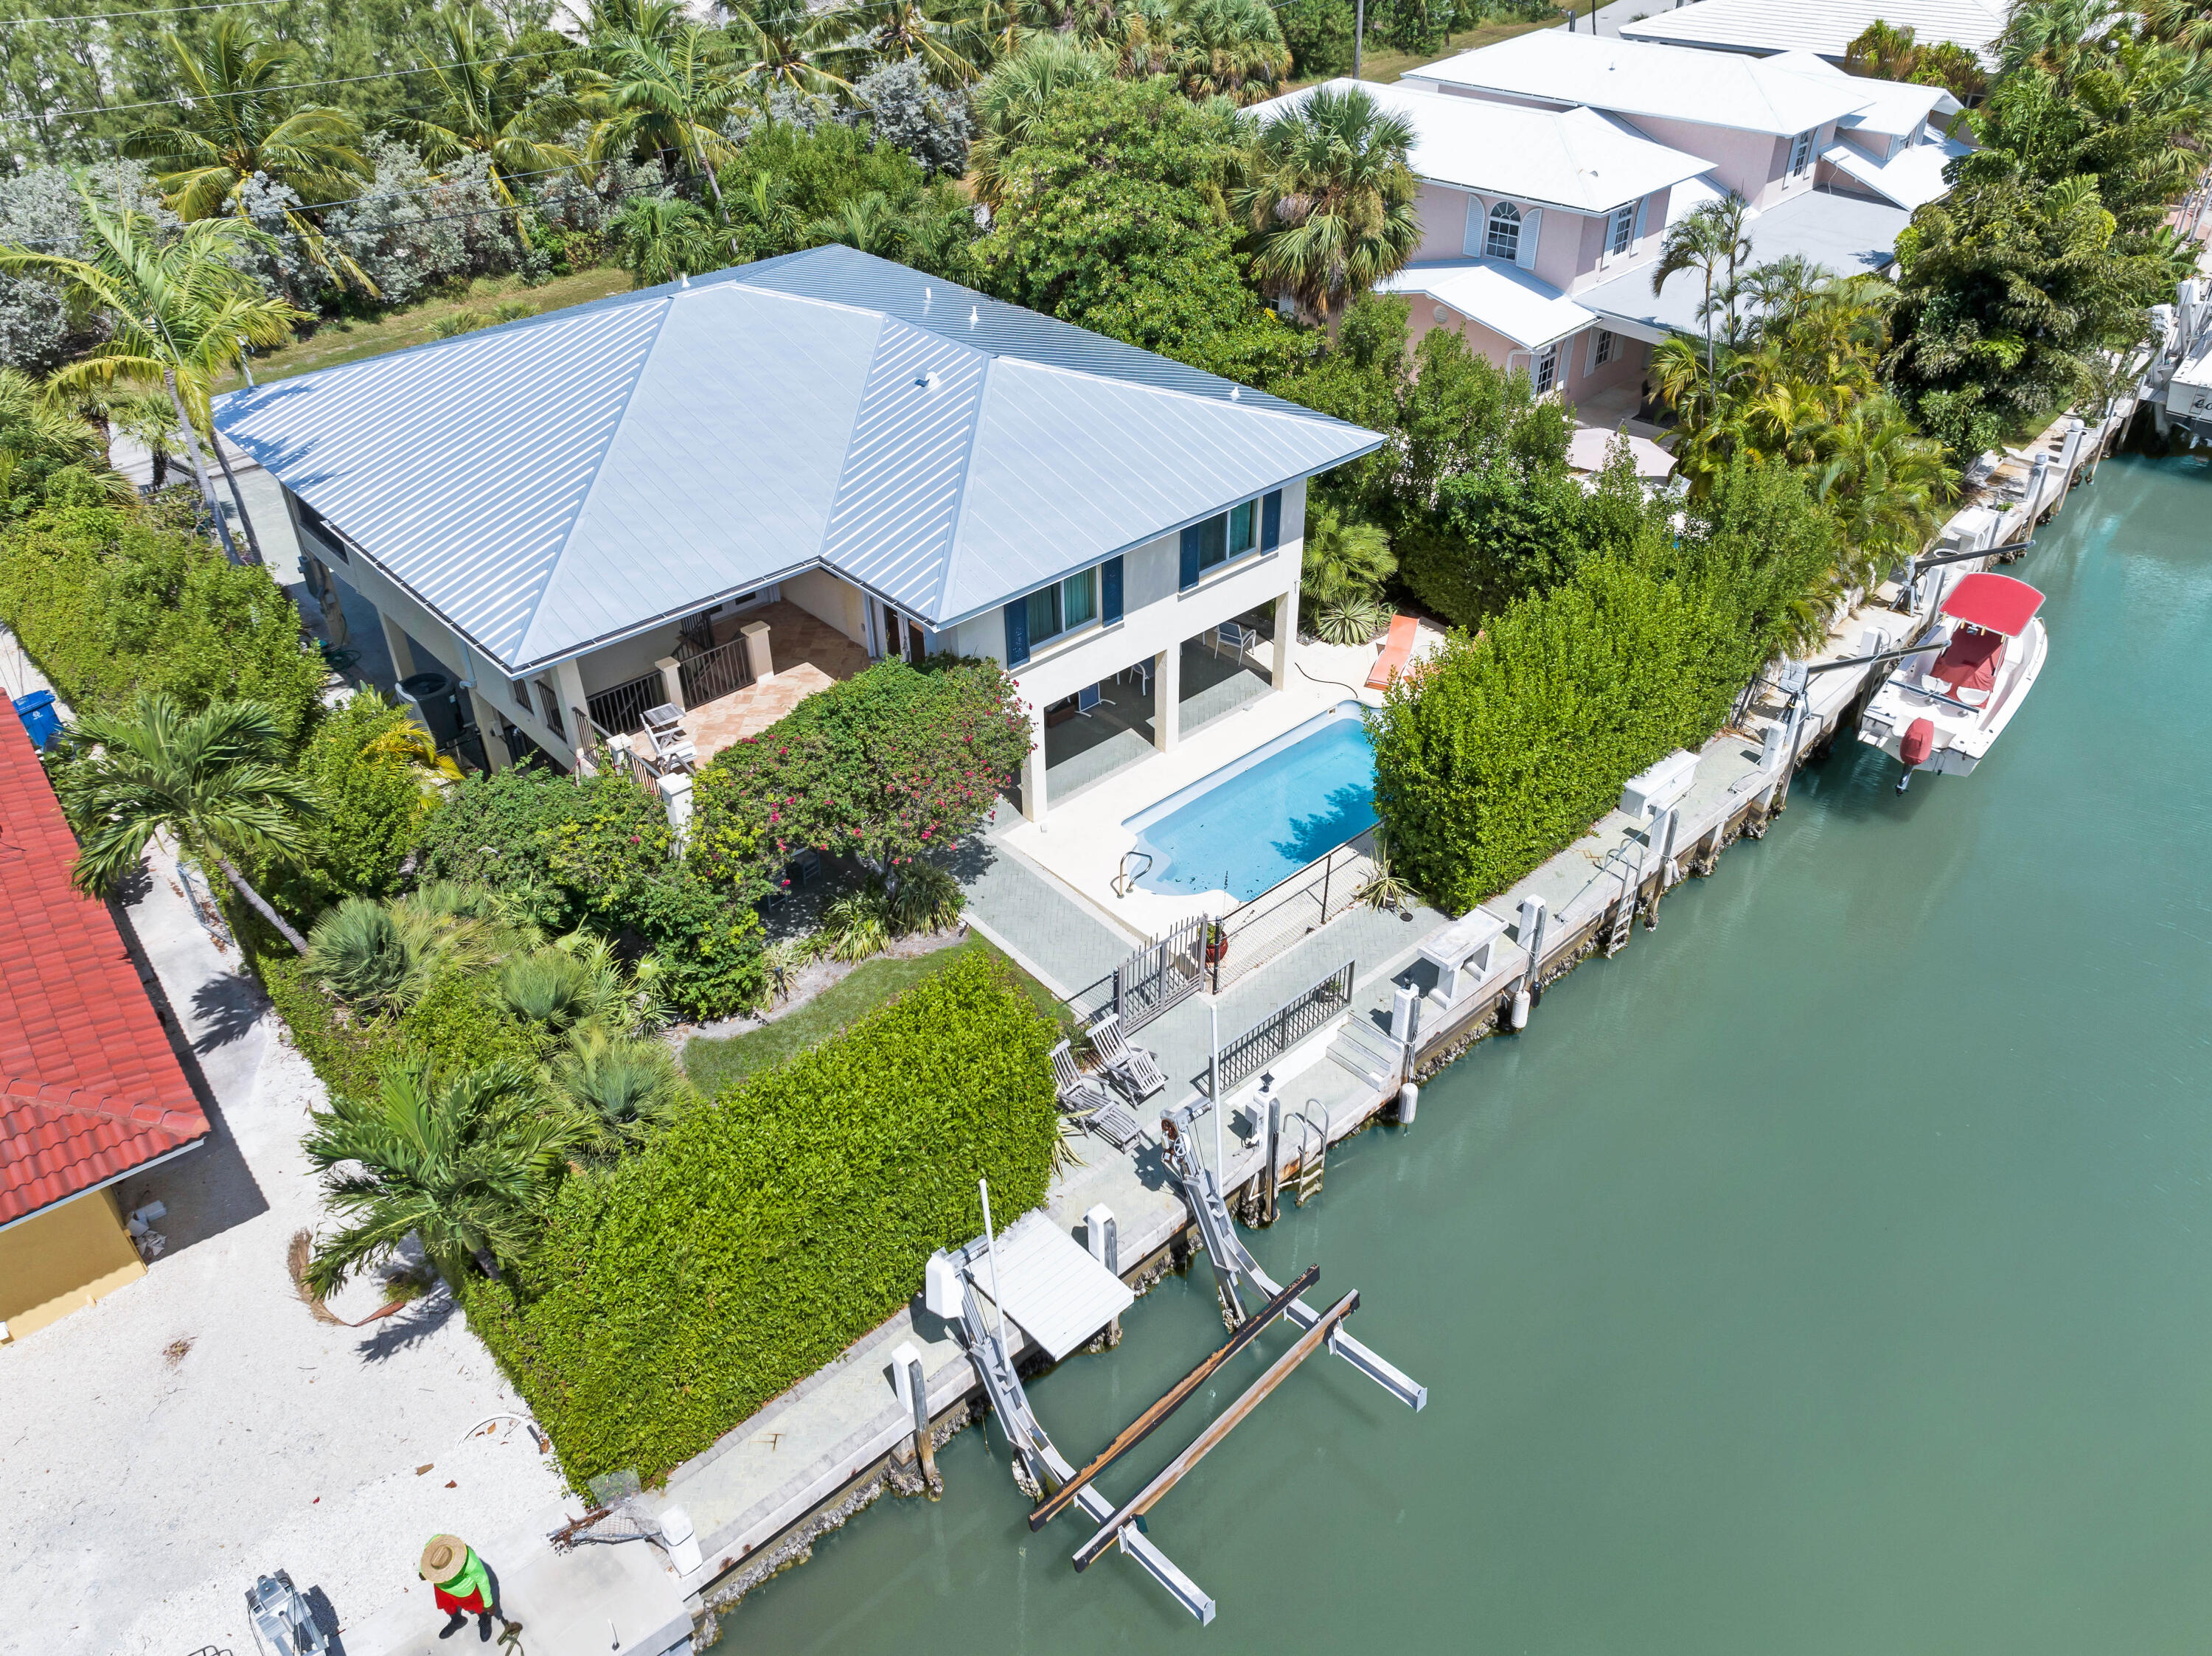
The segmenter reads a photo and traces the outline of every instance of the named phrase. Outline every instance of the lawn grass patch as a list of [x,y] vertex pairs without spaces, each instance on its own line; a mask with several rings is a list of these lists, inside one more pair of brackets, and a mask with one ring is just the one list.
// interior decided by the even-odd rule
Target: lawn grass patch
[[1064,1016],[1058,998],[981,936],[972,933],[963,942],[928,954],[908,957],[879,957],[864,963],[795,1010],[762,1028],[732,1037],[695,1039],[686,1045],[683,1057],[687,1075],[703,1094],[712,1096],[831,1038],[894,997],[939,974],[969,955],[979,954],[1000,963],[1042,1016],[1057,1022]]

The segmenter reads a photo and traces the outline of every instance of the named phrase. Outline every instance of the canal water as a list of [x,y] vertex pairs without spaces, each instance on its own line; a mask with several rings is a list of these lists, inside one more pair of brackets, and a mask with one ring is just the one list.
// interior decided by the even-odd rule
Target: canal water
[[[1325,1193],[1251,1241],[1279,1277],[1318,1261],[1322,1301],[1359,1289],[1355,1332],[1431,1388],[1418,1417],[1334,1360],[1311,1360],[1155,1510],[1149,1534],[1219,1602],[1218,1623],[1202,1630],[1128,1562],[1109,1556],[1079,1578],[1067,1555],[1090,1526],[1070,1517],[1033,1536],[995,1424],[942,1450],[943,1501],[884,1501],[729,1614],[722,1651],[936,1656],[1172,1649],[1281,1653],[1368,1650],[1775,1656],[2201,1651],[2212,1638],[2212,473],[2191,461],[2108,461],[2014,571],[2045,590],[2052,653],[2035,693],[1979,773],[1893,791],[1894,766],[1853,743],[1803,773],[1775,830],[1668,898],[1658,929],[1554,987],[1522,1035],[1486,1042],[1427,1089],[1417,1127],[1370,1131],[1330,1160]],[[1222,1338],[1203,1267],[1140,1301],[1118,1351],[1072,1359],[1031,1390],[1042,1421],[1079,1463]],[[1105,1482],[1124,1498],[1260,1371],[1254,1356]]]

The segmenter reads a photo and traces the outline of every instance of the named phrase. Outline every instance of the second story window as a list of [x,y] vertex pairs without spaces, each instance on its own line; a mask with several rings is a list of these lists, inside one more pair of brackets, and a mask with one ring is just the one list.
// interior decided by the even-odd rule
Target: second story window
[[1500,202],[1490,212],[1485,252],[1487,257],[1518,263],[1521,230],[1521,214],[1509,203]]
[[1534,360],[1532,373],[1534,391],[1540,397],[1552,390],[1556,381],[1559,349],[1556,343],[1536,355]]
[[1790,175],[1796,176],[1804,173],[1810,167],[1815,132],[1808,131],[1797,135],[1792,142],[1790,167]]
[[1032,646],[1094,621],[1097,616],[1097,570],[1092,567],[1030,593],[1027,598],[1027,640]]
[[1608,253],[1614,256],[1626,253],[1633,245],[1637,204],[1630,203],[1616,209],[1613,215],[1608,240]]

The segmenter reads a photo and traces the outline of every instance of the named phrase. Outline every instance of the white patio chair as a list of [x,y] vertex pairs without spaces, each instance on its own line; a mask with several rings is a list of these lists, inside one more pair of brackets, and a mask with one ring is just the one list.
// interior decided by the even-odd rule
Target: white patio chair
[[1069,1040],[1063,1040],[1052,1049],[1050,1056],[1055,1077],[1059,1102],[1062,1107],[1079,1115],[1113,1103],[1113,1095],[1097,1077],[1082,1073],[1076,1064]]
[[662,768],[695,769],[697,762],[696,747],[681,727],[681,710],[668,703],[647,710],[643,716],[645,737],[651,749],[652,756]]
[[1217,628],[1213,635],[1214,652],[1218,656],[1221,646],[1227,645],[1237,652],[1241,660],[1249,651],[1256,647],[1260,640],[1256,630],[1233,620],[1222,622]]
[[1094,1050],[1115,1081],[1138,1102],[1166,1088],[1167,1080],[1150,1052],[1129,1043],[1123,1037],[1118,1014],[1109,1013],[1091,1027],[1089,1035]]

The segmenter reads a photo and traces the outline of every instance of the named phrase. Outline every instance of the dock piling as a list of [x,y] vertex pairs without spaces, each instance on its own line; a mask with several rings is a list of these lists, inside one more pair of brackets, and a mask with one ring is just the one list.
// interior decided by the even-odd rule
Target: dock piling
[[[1085,1217],[1086,1247],[1092,1256],[1110,1275],[1120,1277],[1118,1262],[1118,1225],[1109,1206],[1098,1203],[1085,1211]],[[1122,1331],[1118,1314],[1108,1322],[1104,1342],[1107,1350],[1119,1345]]]
[[912,1342],[902,1342],[893,1350],[892,1360],[901,1390],[911,1403],[915,1423],[915,1450],[927,1495],[933,1501],[942,1495],[943,1483],[934,1462],[932,1420],[927,1400],[927,1380],[919,1350]]

